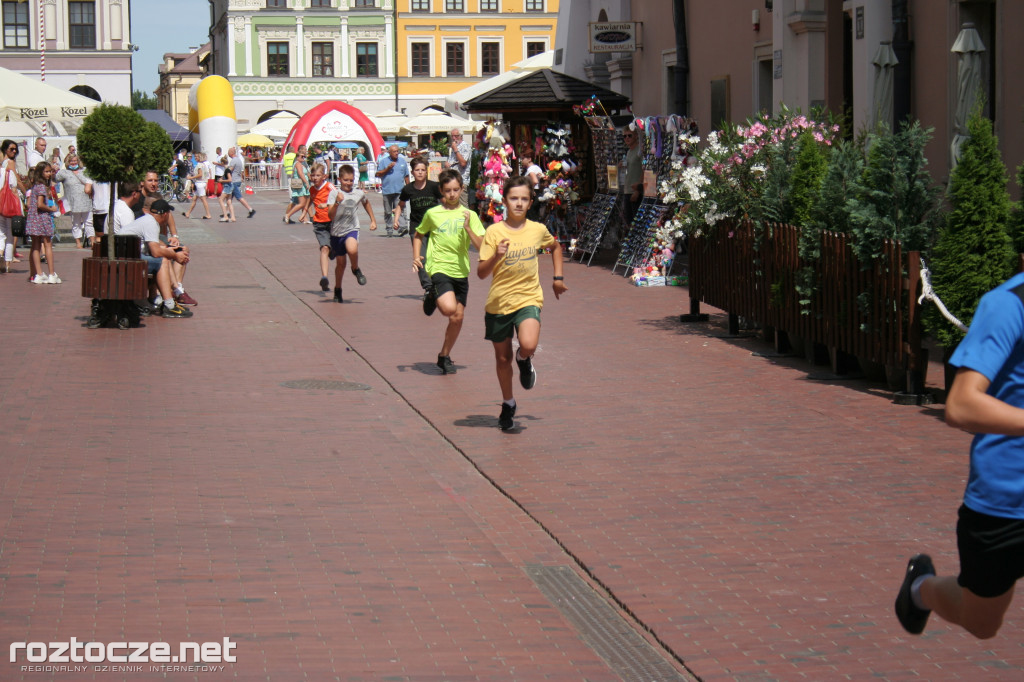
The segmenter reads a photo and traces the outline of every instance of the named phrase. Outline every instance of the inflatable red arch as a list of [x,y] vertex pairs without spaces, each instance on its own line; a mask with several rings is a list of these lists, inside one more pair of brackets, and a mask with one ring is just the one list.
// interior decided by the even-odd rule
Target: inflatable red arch
[[299,145],[321,142],[331,142],[346,141],[361,142],[366,145],[368,154],[372,159],[380,154],[383,144],[383,139],[373,123],[363,112],[341,101],[328,101],[320,104],[307,112],[294,125],[285,141],[285,149],[291,144],[296,150]]

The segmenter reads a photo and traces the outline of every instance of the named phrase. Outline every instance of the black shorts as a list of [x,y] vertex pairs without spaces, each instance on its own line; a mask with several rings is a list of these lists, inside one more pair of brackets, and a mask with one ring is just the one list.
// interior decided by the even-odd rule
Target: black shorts
[[958,584],[980,597],[989,598],[1000,596],[1012,588],[1017,580],[1024,577],[1024,519],[996,517],[981,513],[962,505],[959,510],[959,518],[957,526],[957,539],[960,561],[960,573],[958,577]]
[[466,307],[468,298],[468,278],[454,278],[442,273],[436,273],[430,276],[435,289],[436,297],[440,298],[444,293],[451,292],[455,292],[456,301]]

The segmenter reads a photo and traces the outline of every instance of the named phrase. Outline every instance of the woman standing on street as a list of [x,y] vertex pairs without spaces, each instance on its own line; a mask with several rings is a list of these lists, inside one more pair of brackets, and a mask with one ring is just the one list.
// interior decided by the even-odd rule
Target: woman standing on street
[[[16,171],[16,164],[15,160],[18,153],[18,148],[16,143],[8,139],[0,143],[0,149],[3,155],[2,169],[3,177],[0,181],[0,186],[7,185],[14,191],[20,190],[25,193],[26,188]],[[14,257],[16,239],[12,233],[11,218],[0,216],[0,273],[8,273]]]
[[[76,154],[70,152],[64,159],[64,168],[57,171],[54,176],[54,181],[63,183],[64,195],[68,202],[72,219],[72,234],[76,242],[76,247],[80,249],[89,246],[95,235],[94,227],[91,220],[92,216],[92,206],[91,197],[93,185],[91,181],[83,172]],[[82,240],[84,232],[85,242],[84,247]]]
[[[36,284],[58,284],[62,281],[55,272],[52,245],[52,239],[54,232],[54,215],[58,210],[53,195],[53,168],[50,161],[42,161],[29,171],[29,183],[32,187],[29,199],[26,220],[26,234],[31,237],[30,268],[30,282]],[[42,273],[41,252],[45,257],[50,272],[48,276]]]
[[197,163],[188,179],[193,182],[194,190],[192,198],[192,202],[188,210],[182,213],[185,218],[190,218],[191,213],[196,207],[198,202],[201,200],[205,210],[205,214],[201,219],[209,219],[212,217],[210,213],[209,206],[206,196],[207,181],[210,177],[207,171],[207,165],[205,162],[205,155],[201,153],[195,157]]
[[291,218],[292,214],[299,213],[299,222],[306,223],[310,222],[306,219],[310,199],[308,167],[306,161],[307,154],[304,146],[300,146],[299,151],[294,158],[292,169],[292,179],[298,179],[302,183],[300,188],[291,189],[291,204],[284,216],[284,222],[291,224],[296,223]]

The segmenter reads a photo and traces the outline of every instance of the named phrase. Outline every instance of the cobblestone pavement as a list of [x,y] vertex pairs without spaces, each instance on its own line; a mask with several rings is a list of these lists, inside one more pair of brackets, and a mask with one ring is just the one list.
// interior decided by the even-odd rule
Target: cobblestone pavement
[[[688,307],[684,288],[635,289],[605,268],[566,264],[567,294],[557,302],[548,289],[534,391],[518,391],[517,430],[504,434],[495,427],[500,395],[481,321],[487,283],[472,277],[465,327],[452,355],[459,373],[443,377],[435,365],[444,319],[422,315],[409,242],[363,231],[359,248],[365,288],[346,275],[341,306],[319,289],[315,242],[308,226],[283,226],[278,193],[255,196],[256,218],[229,225],[178,218],[182,232],[196,247],[186,284],[200,303],[192,320],[147,319],[139,330],[84,329],[89,304],[79,294],[81,252],[61,248],[55,256],[64,285],[28,285],[24,263],[0,279],[2,347],[8,351],[0,377],[0,636],[3,642],[120,641],[235,642],[235,659],[218,672],[159,668],[107,673],[89,663],[3,662],[0,679],[349,680],[407,679],[1019,680],[1024,666],[1020,606],[1012,607],[1001,636],[982,643],[935,619],[920,638],[905,636],[892,614],[892,601],[909,553],[928,550],[943,573],[956,571],[954,524],[965,476],[969,436],[944,426],[941,408],[895,406],[884,386],[860,380],[814,380],[823,370],[800,359],[756,357],[769,347],[753,338],[724,339],[724,317],[685,327],[677,319]],[[87,666],[84,672],[27,671],[27,665]]]

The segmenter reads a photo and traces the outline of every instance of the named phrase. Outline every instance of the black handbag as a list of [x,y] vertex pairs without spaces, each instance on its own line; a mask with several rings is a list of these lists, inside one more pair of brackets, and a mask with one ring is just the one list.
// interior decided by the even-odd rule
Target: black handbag
[[23,216],[14,216],[10,218],[11,224],[12,236],[17,237],[22,237],[25,235],[26,223],[26,217],[22,215]]

